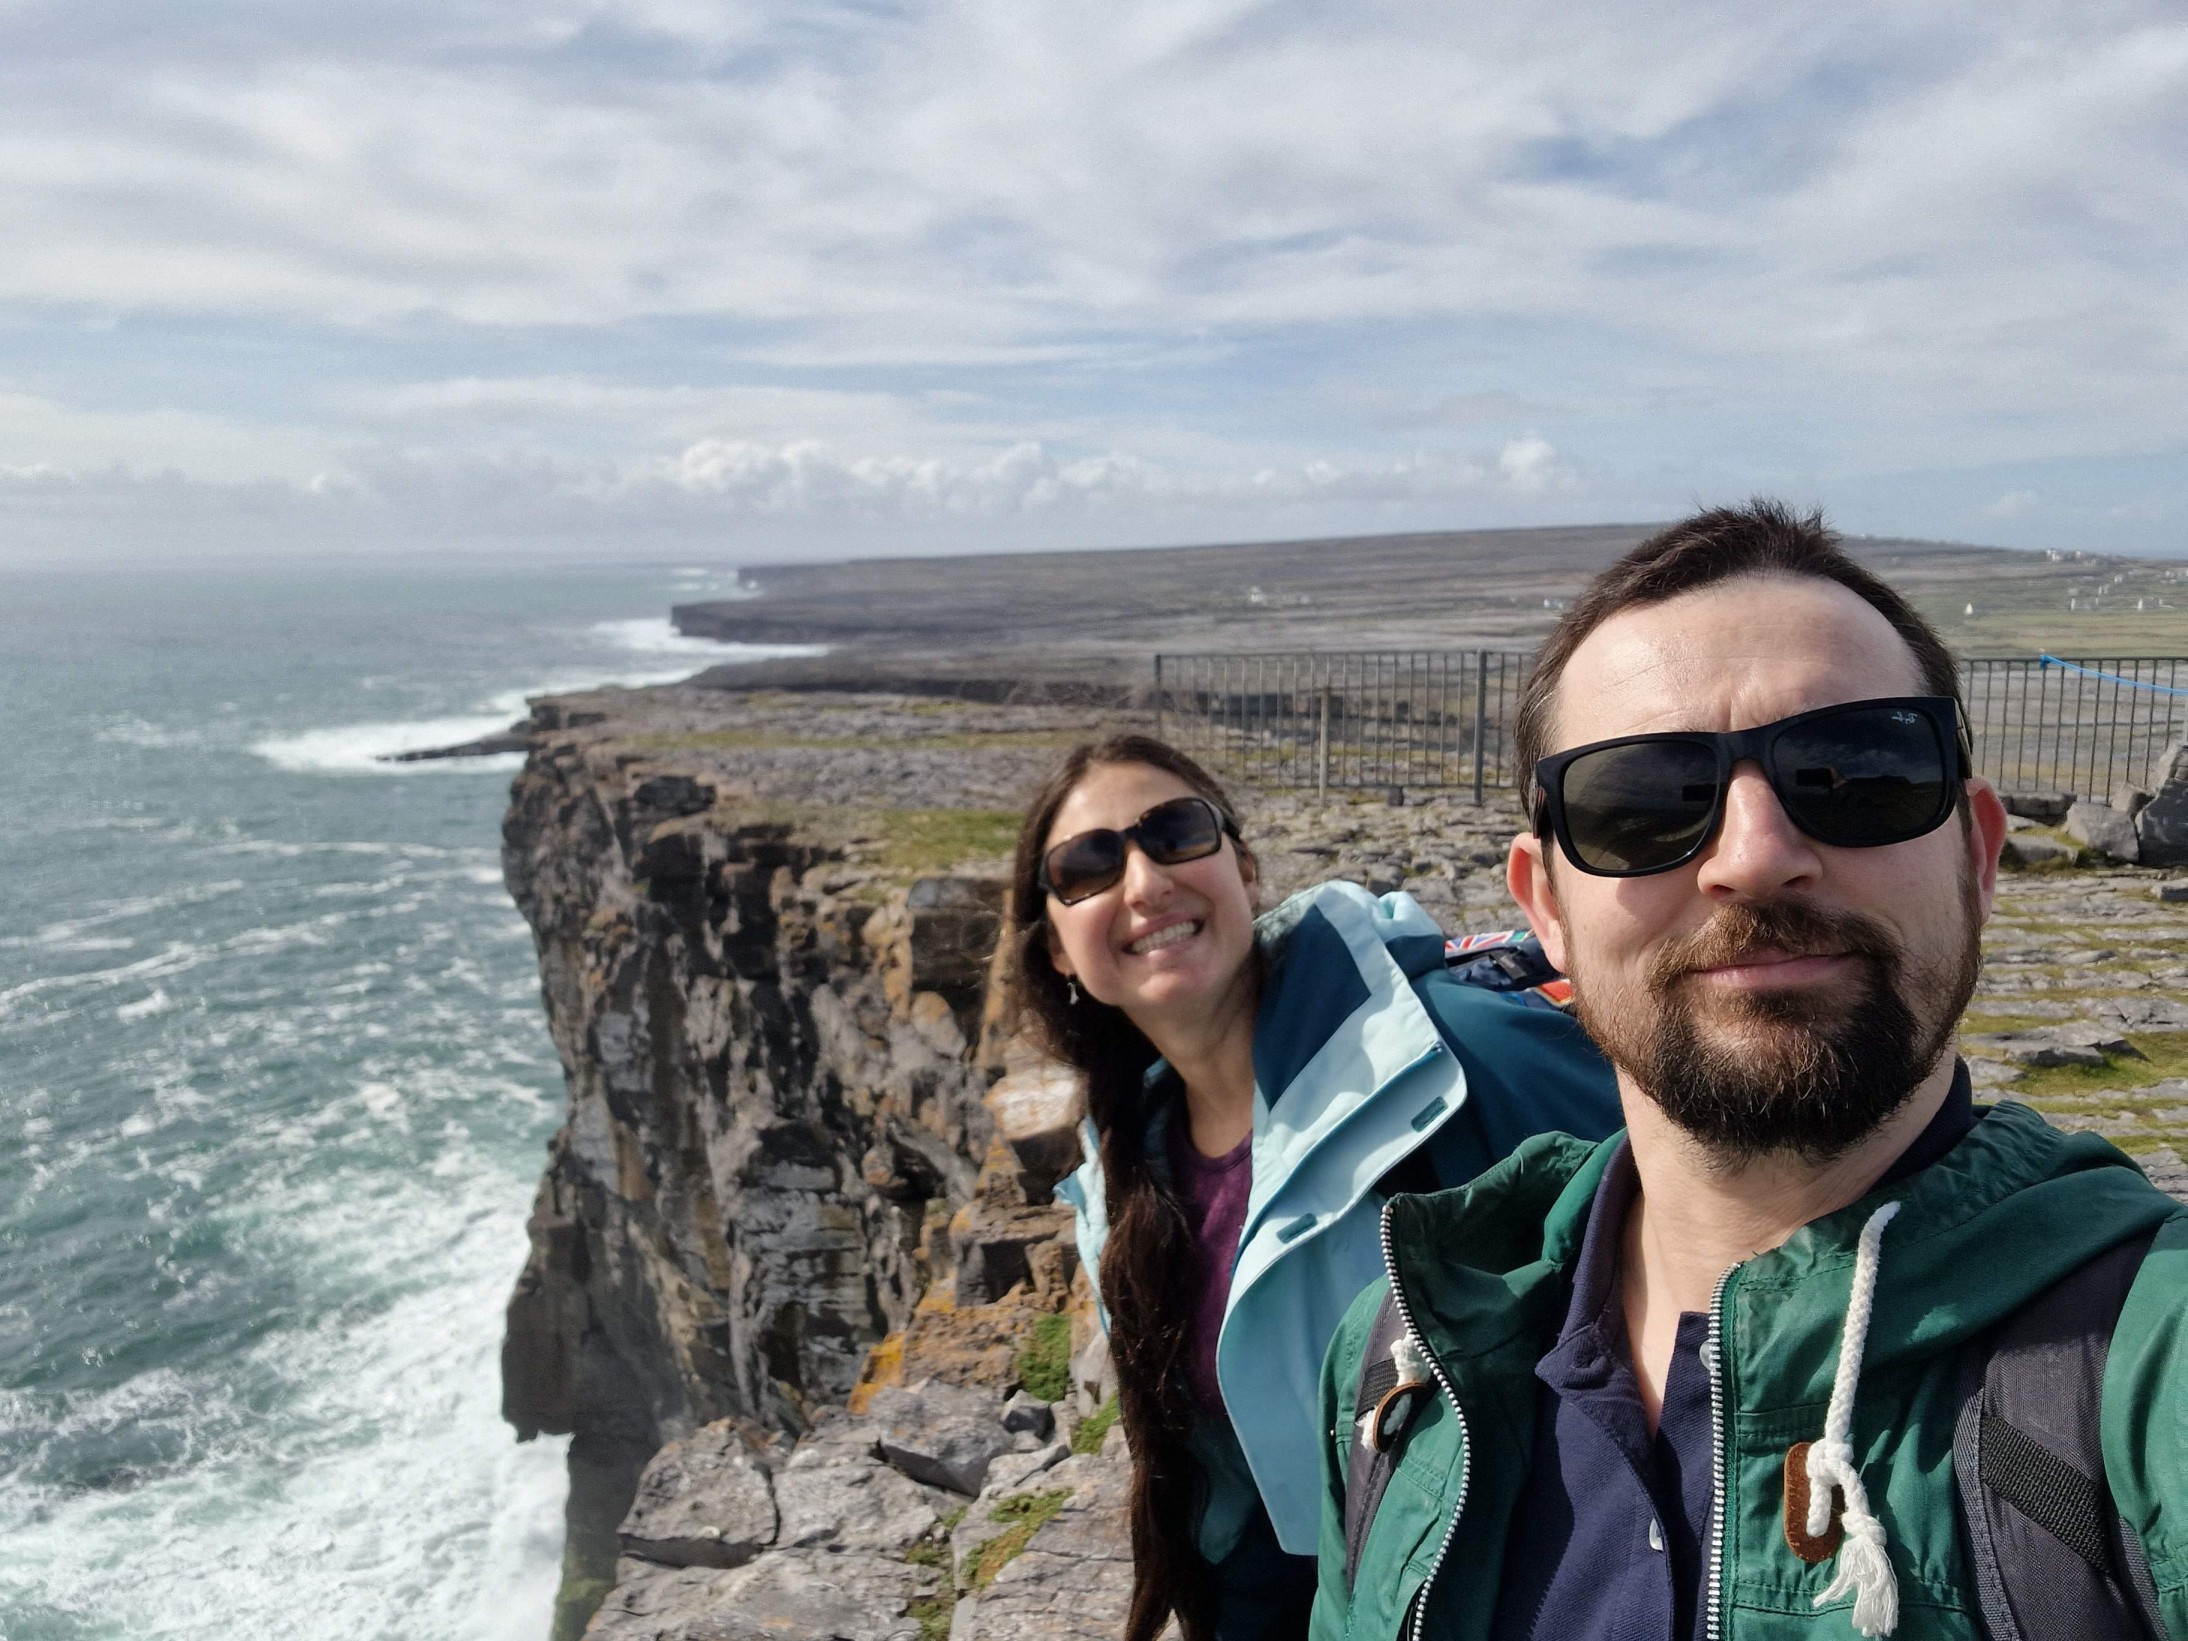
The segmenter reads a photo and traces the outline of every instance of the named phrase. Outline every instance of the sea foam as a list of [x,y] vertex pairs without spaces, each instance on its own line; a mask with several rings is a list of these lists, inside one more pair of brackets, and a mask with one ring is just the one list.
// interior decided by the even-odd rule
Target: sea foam
[[[613,687],[639,688],[677,682],[691,675],[692,665],[672,669],[576,668],[538,683],[492,694],[474,714],[348,724],[259,739],[250,750],[282,769],[298,774],[345,775],[503,774],[522,766],[519,753],[401,763],[389,761],[398,755],[460,745],[501,733],[526,714],[529,698]],[[595,622],[588,632],[597,644],[626,654],[683,658],[706,665],[734,664],[825,653],[827,646],[746,644],[693,638],[677,633],[665,617]]]
[[621,649],[640,654],[691,656],[717,665],[826,654],[826,645],[756,644],[711,639],[683,634],[665,616],[607,621],[594,624],[591,631],[603,641]]
[[393,763],[385,761],[399,754],[462,744],[507,730],[512,720],[510,714],[482,715],[359,723],[258,740],[250,750],[282,769],[298,774],[367,775],[509,771],[522,764],[516,754],[418,763]]

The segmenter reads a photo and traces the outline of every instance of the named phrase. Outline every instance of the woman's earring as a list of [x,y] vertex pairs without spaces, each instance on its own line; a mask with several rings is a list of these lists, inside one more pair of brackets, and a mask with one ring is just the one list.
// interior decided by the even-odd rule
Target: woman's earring
[[1076,1007],[1080,1001],[1080,996],[1075,977],[1067,977],[1067,990],[1069,1005]]

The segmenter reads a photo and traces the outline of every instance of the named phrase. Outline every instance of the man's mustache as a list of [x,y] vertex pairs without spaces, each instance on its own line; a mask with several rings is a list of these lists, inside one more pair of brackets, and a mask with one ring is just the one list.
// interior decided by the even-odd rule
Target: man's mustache
[[1650,987],[1659,993],[1689,973],[1771,957],[1843,954],[1886,962],[1896,960],[1900,949],[1888,929],[1871,917],[1849,911],[1825,910],[1796,899],[1727,904],[1700,929],[1668,941],[1651,962]]

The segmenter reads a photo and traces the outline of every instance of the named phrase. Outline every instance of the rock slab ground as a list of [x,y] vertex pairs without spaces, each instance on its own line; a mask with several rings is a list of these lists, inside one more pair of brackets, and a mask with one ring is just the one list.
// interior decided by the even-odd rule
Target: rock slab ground
[[[1058,1417],[1047,1403],[929,1382],[888,1391],[872,1414],[828,1416],[797,1442],[766,1438],[725,1419],[668,1444],[648,1465],[624,1524],[615,1586],[584,1632],[588,1641],[937,1641],[945,1635],[1003,1637],[1114,1635],[1130,1578],[1122,1505],[1127,1463],[1117,1438],[1075,1455],[1069,1442],[1046,1440]],[[966,1488],[931,1486],[935,1446],[982,1453],[977,1472],[956,1470]],[[925,1427],[947,1435],[909,1442],[907,1431]]]

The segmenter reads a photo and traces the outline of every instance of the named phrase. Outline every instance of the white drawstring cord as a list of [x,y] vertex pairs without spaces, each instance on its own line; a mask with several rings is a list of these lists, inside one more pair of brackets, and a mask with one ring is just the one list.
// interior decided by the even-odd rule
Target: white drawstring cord
[[1886,1531],[1871,1509],[1852,1454],[1851,1426],[1874,1297],[1882,1232],[1902,1206],[1897,1200],[1880,1206],[1865,1223],[1858,1241],[1852,1286],[1842,1331],[1839,1358],[1822,1439],[1811,1444],[1806,1455],[1808,1486],[1806,1533],[1816,1539],[1829,1532],[1834,1487],[1844,1495],[1844,1538],[1836,1557],[1836,1577],[1813,1602],[1818,1608],[1854,1591],[1853,1626],[1865,1637],[1889,1636],[1896,1627],[1898,1612],[1896,1577],[1886,1550]]

